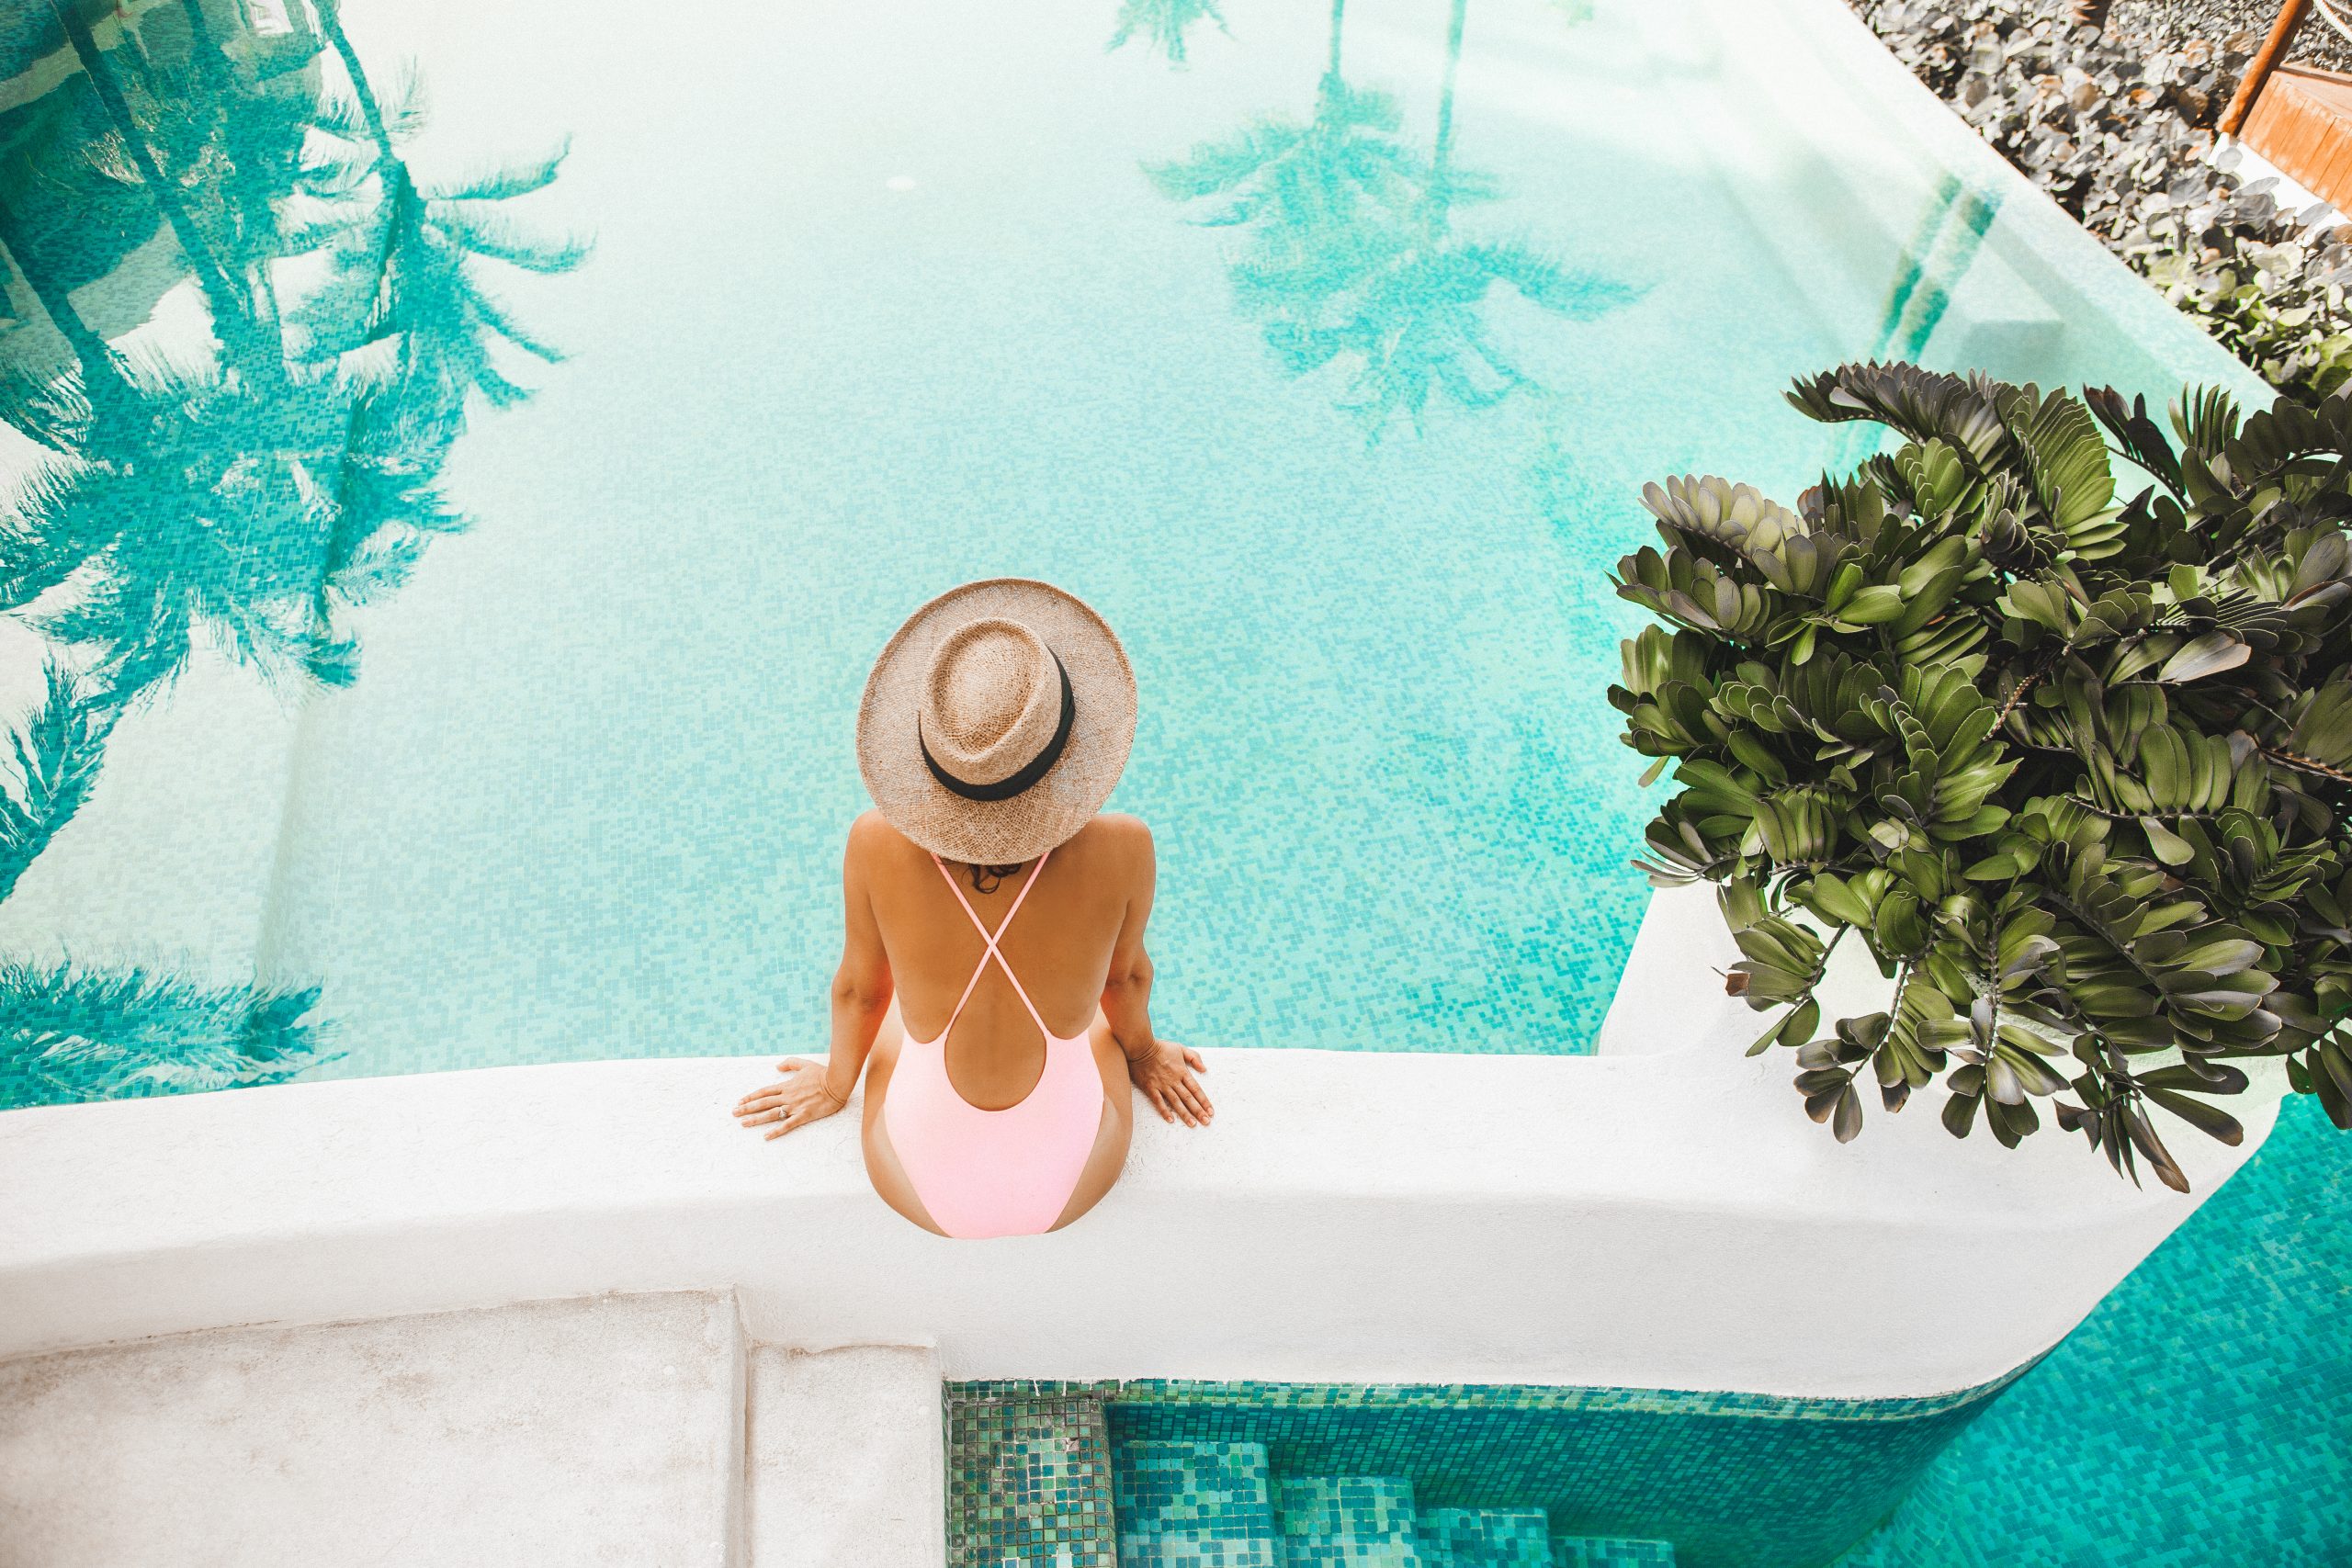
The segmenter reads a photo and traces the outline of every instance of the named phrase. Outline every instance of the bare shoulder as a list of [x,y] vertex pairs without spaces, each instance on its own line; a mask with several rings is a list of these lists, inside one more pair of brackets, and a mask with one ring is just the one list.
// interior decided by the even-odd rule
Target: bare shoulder
[[1124,814],[1104,814],[1092,818],[1077,836],[1087,860],[1108,885],[1124,888],[1129,897],[1142,895],[1156,880],[1155,851],[1151,832],[1139,818]]
[[1100,844],[1104,852],[1122,860],[1131,860],[1148,865],[1154,854],[1153,838],[1148,828],[1138,817],[1122,813],[1104,813],[1091,819],[1080,833]]
[[910,846],[908,840],[876,810],[868,808],[854,820],[847,834],[845,858],[850,864],[871,869],[902,857]]

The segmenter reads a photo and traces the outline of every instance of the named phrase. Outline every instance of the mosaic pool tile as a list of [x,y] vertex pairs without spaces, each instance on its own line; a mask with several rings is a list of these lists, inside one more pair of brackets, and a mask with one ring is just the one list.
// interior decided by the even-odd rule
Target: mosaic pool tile
[[1412,1541],[1378,1539],[1286,1538],[1283,1549],[1283,1568],[1427,1568]]
[[950,1568],[1118,1568],[1109,1449],[1101,1400],[1084,1393],[1006,1399],[966,1399],[951,1393],[946,1409],[948,1454],[947,1521]]
[[1139,1442],[1122,1445],[1116,1451],[1114,1476],[1116,1510],[1122,1533],[1250,1538],[1271,1537],[1274,1530],[1269,1460],[1263,1445],[1251,1443]]
[[1554,1568],[1547,1517],[1540,1510],[1513,1510],[1422,1508],[1417,1514],[1417,1541],[1424,1568]]
[[2043,1362],[1991,1386],[1928,1398],[1883,1401],[1798,1400],[1677,1391],[1427,1384],[1363,1386],[1155,1381],[962,1385],[1004,1397],[1054,1397],[1084,1391],[1103,1398],[1115,1447],[1153,1440],[1261,1443],[1283,1473],[1411,1475],[1424,1508],[1540,1506],[1548,1510],[1565,1564],[1571,1537],[1590,1562],[1662,1562],[1669,1540],[1685,1568],[1814,1568],[1850,1548],[1846,1568],[2344,1568],[2352,1559],[2352,1137],[2334,1133],[2313,1103],[2294,1101],[2262,1150]]
[[1276,1477],[1406,1476],[1423,1508],[1544,1509],[1559,1535],[1671,1540],[1685,1568],[1815,1568],[1864,1536],[1894,1508],[1918,1471],[2008,1382],[1926,1398],[1877,1401],[1784,1399],[1744,1393],[1476,1384],[1350,1385],[1144,1380],[1085,1384],[1026,1382],[955,1384],[958,1397],[1048,1399],[1084,1394],[1102,1400],[1115,1461],[1139,1443],[1262,1444]]
[[1256,1381],[1146,1379],[1075,1382],[1053,1380],[990,1380],[949,1384],[959,1398],[1051,1398],[1087,1393],[1102,1399],[1115,1415],[1181,1409],[1213,1409],[1240,1405],[1298,1414],[1447,1411],[1471,1407],[1523,1411],[1750,1416],[1770,1420],[1899,1421],[1979,1406],[2026,1371],[2023,1367],[1986,1384],[1934,1395],[1881,1399],[1804,1398],[1738,1392],[1529,1384],[1428,1383],[1342,1384]]
[[1411,1480],[1401,1477],[1278,1475],[1273,1487],[1278,1531],[1284,1537],[1410,1542],[1415,1531],[1416,1507]]
[[1554,1540],[1555,1568],[1677,1568],[1677,1553],[1671,1542],[1622,1538],[1563,1537]]
[[1122,1532],[1119,1541],[1120,1568],[1285,1568],[1278,1542],[1271,1536],[1254,1540],[1205,1539],[1188,1536],[1133,1536]]

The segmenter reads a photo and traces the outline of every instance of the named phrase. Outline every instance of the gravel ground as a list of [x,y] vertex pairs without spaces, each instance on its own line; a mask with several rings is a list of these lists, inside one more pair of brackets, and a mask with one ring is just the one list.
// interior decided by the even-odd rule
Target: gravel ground
[[1893,52],[1998,151],[2125,261],[2275,386],[2315,400],[2352,378],[2352,249],[2344,231],[2317,235],[2273,202],[2267,181],[2248,186],[2212,162],[2214,126],[2264,30],[2238,25],[2218,40],[2194,28],[2259,14],[2276,0],[2119,0],[2101,35],[2072,24],[2070,0],[1849,0]]
[[[2117,0],[2109,22],[2114,28],[2144,35],[2176,48],[2192,37],[2220,45],[2240,33],[2250,35],[2241,52],[2250,54],[2267,32],[2279,11],[2279,0]],[[2290,58],[2296,62],[2352,73],[2352,48],[2314,13],[2303,23]],[[2352,7],[2339,3],[2335,8],[2352,23]]]

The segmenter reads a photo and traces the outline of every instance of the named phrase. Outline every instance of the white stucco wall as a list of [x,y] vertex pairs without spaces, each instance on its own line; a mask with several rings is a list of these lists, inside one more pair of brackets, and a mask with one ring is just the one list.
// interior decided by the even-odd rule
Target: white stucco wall
[[[2120,1181],[2077,1140],[2047,1131],[2016,1153],[1944,1134],[1928,1095],[1842,1148],[1803,1115],[1786,1056],[1743,1059],[1750,1015],[1723,1016],[1713,967],[1732,956],[1703,890],[1654,906],[1604,1055],[1584,1058],[1212,1051],[1217,1124],[1198,1134],[1144,1119],[1123,1185],[1085,1221],[1052,1237],[976,1244],[940,1240],[897,1219],[866,1187],[852,1114],[770,1144],[735,1128],[727,1109],[771,1064],[727,1058],[571,1065],[285,1086],[198,1097],[10,1111],[0,1129],[0,1355],[245,1322],[328,1320],[595,1292],[737,1287],[755,1338],[796,1345],[937,1343],[947,1376],[1485,1381],[1740,1390],[1824,1397],[1945,1393],[1996,1378],[2055,1343],[2198,1201]],[[2183,1130],[2174,1147],[2206,1196],[2269,1128],[2267,1102],[2248,1106],[2249,1147],[2230,1151]]]

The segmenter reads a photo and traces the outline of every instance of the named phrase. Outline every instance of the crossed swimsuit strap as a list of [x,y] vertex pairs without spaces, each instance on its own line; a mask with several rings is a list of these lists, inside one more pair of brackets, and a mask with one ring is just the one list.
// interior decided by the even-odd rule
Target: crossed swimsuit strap
[[998,964],[1043,1036],[1050,1041],[1054,1037],[997,944],[1042,874],[1049,851],[1042,856],[995,932],[991,934],[939,856],[932,855],[935,865],[985,942],[985,950],[940,1036],[943,1045],[992,958]]

